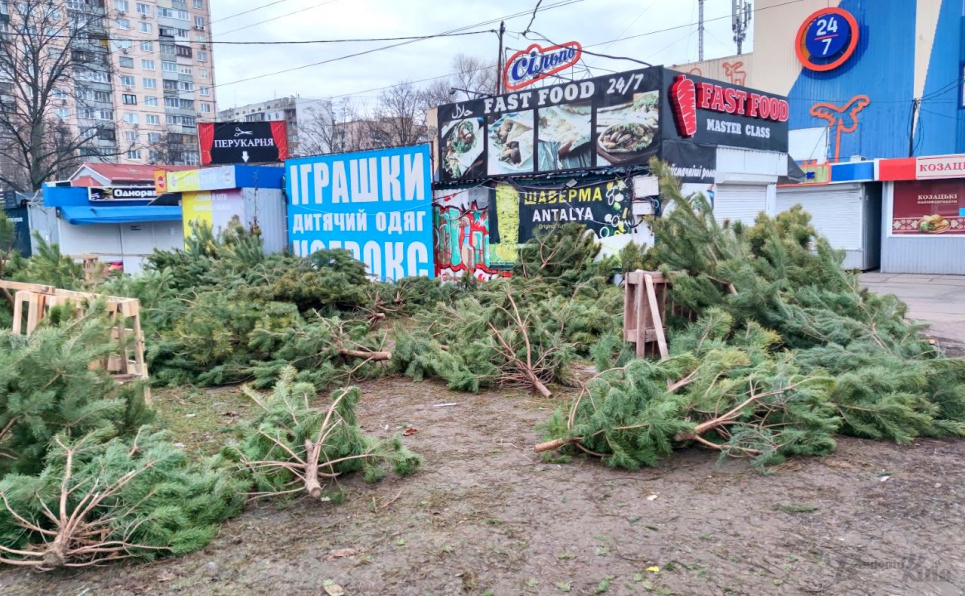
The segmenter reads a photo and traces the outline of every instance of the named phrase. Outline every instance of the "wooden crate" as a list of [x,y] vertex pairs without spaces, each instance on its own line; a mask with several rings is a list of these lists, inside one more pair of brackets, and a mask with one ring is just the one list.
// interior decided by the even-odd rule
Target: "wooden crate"
[[669,356],[665,332],[665,319],[669,281],[661,273],[638,270],[627,274],[625,281],[624,327],[624,340],[635,344],[637,357],[658,356],[662,359]]
[[[119,382],[148,378],[148,371],[144,356],[145,342],[140,319],[140,300],[122,297],[100,296],[91,293],[63,290],[49,286],[0,280],[0,287],[14,294],[14,311],[13,332],[31,336],[53,307],[71,305],[81,316],[90,303],[100,299],[104,300],[111,325],[112,339],[118,341],[120,352],[101,361],[91,363],[91,369],[105,369]],[[151,398],[148,391],[146,399]]]

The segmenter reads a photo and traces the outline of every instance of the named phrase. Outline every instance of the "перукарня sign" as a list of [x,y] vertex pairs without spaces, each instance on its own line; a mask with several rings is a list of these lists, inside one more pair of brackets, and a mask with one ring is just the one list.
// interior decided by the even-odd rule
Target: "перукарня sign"
[[295,255],[307,256],[321,249],[345,249],[364,262],[371,277],[383,280],[396,280],[410,276],[433,276],[433,251],[432,202],[429,146],[420,145],[372,151],[295,159],[286,161],[289,235]]
[[198,123],[200,152],[202,165],[217,164],[238,164],[284,162],[288,156],[287,126],[285,121],[274,121],[270,122],[246,122]]

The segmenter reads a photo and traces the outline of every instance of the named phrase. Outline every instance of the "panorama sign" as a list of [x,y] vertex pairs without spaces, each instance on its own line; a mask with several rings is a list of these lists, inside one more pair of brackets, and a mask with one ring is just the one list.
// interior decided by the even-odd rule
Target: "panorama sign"
[[515,54],[509,59],[504,69],[503,80],[506,90],[513,91],[523,88],[573,66],[580,60],[582,53],[582,45],[578,42],[573,41],[562,44],[544,48],[535,43],[526,49]]

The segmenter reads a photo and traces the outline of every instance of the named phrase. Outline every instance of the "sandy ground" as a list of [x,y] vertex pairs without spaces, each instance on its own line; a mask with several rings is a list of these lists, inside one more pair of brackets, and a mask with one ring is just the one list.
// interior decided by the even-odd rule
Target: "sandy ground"
[[[7,595],[62,594],[321,594],[340,586],[347,595],[550,594],[854,594],[949,595],[965,593],[965,506],[965,442],[921,441],[905,446],[842,438],[837,453],[824,459],[796,459],[763,477],[736,460],[719,465],[714,455],[703,450],[682,451],[657,468],[631,472],[608,469],[590,460],[561,464],[543,461],[531,451],[540,434],[533,428],[546,417],[553,403],[514,393],[454,394],[435,384],[388,378],[367,384],[359,413],[367,431],[384,435],[410,426],[420,431],[404,440],[425,458],[424,468],[413,477],[369,485],[354,477],[341,483],[348,500],[340,505],[302,500],[282,509],[272,504],[253,505],[244,515],[225,525],[220,536],[204,551],[178,559],[50,574],[13,570],[0,575],[0,593]],[[233,390],[202,394],[195,416],[232,419],[244,399]],[[162,408],[186,417],[183,397],[170,392],[158,396]],[[210,433],[193,439],[216,446],[223,437]]]

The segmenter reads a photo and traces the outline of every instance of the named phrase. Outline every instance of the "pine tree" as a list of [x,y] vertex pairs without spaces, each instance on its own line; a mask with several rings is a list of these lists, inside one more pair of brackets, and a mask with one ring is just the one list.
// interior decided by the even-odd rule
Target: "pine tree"
[[44,469],[36,476],[9,474],[0,481],[0,562],[12,565],[29,566],[44,571],[66,567],[83,567],[121,559],[152,559],[159,556],[185,554],[202,548],[216,535],[219,523],[240,512],[245,500],[243,485],[209,462],[194,464],[164,436],[144,427],[130,439],[110,438],[101,430],[72,439],[66,434],[55,435]]
[[253,480],[256,495],[262,496],[291,494],[305,492],[315,499],[323,496],[325,485],[346,473],[362,471],[367,481],[376,481],[384,476],[386,467],[391,467],[400,477],[415,472],[422,460],[406,448],[399,437],[384,441],[364,436],[354,412],[362,392],[355,386],[334,391],[329,401],[320,407],[312,405],[317,395],[314,385],[295,381],[296,370],[288,367],[283,372],[270,397],[266,397],[247,387],[243,390],[261,409],[261,413],[243,429],[244,441],[225,452],[227,457],[236,459]]
[[143,402],[143,385],[139,383],[119,385],[103,370],[91,370],[90,364],[117,352],[117,345],[111,339],[109,326],[103,316],[103,307],[95,305],[84,318],[65,322],[60,326],[42,325],[30,338],[0,330],[0,453],[0,473],[16,472],[33,473],[42,468],[49,441],[57,434],[68,430],[76,436],[104,428],[123,433],[136,428],[152,417]]

